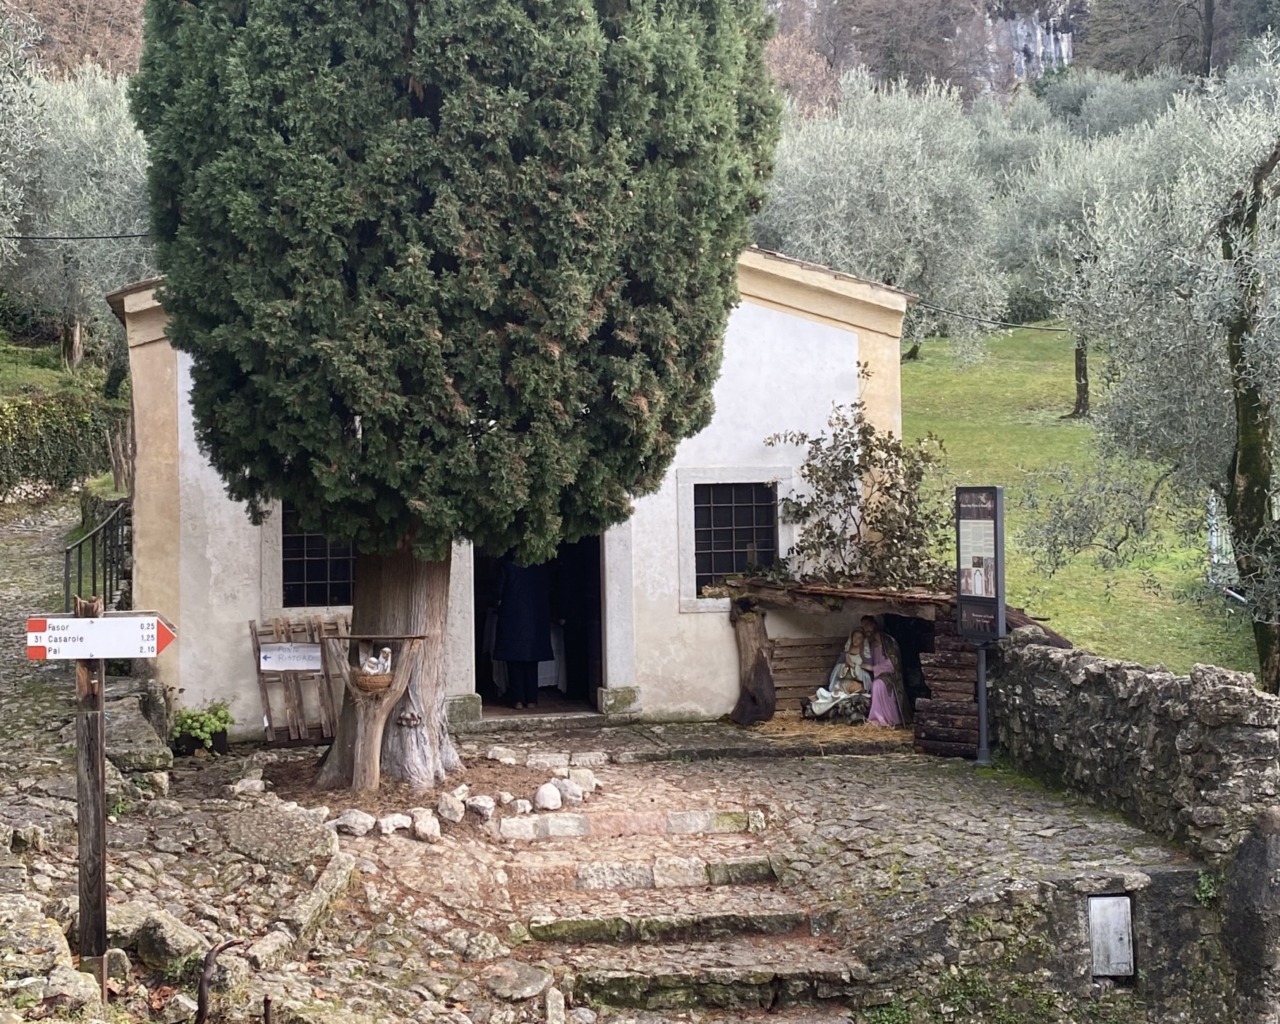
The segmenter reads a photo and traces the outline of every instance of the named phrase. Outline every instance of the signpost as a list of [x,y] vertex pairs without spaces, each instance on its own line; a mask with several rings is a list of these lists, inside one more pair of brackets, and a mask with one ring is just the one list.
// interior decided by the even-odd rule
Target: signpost
[[104,1006],[107,1004],[105,958],[107,938],[106,899],[106,815],[104,710],[105,663],[107,659],[155,658],[176,638],[173,626],[153,612],[104,614],[102,597],[86,600],[76,596],[74,614],[33,617],[27,620],[27,657],[31,660],[76,660],[76,731],[79,927],[79,952],[82,963],[93,961],[97,964]]
[[1003,490],[1000,486],[956,487],[957,561],[957,623],[960,634],[975,641],[978,660],[977,694],[979,735],[977,761],[980,765],[990,764],[987,712],[986,661],[986,644],[1005,636],[1004,519]]
[[259,665],[260,671],[283,672],[321,672],[323,668],[321,646],[317,643],[288,643],[265,643],[260,646]]
[[155,658],[175,639],[174,629],[157,614],[141,613],[92,618],[61,616],[34,617],[27,620],[27,657],[31,660],[90,660]]

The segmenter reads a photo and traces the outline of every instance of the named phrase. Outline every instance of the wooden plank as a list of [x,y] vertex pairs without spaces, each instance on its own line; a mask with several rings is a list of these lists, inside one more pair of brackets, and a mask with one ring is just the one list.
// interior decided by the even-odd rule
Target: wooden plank
[[[296,686],[296,677],[294,673],[280,673],[280,677],[288,732],[290,739],[300,739],[304,734]],[[272,634],[275,642],[292,642],[291,624],[278,617],[272,620]]]
[[916,722],[916,738],[920,741],[962,743],[972,744],[976,747],[978,740],[978,733],[976,729],[954,729],[931,727],[926,728]]
[[[319,730],[322,737],[331,738],[335,735],[337,718],[333,700],[332,682],[327,658],[321,657],[322,670],[320,674],[313,674],[314,684],[318,689],[317,702],[320,717]],[[323,640],[325,633],[325,626],[321,616],[315,616],[307,622],[310,642],[320,644],[323,654]]]
[[832,669],[836,663],[835,659],[815,659],[796,662],[787,662],[772,665],[775,677],[790,676],[802,676],[806,678],[827,679]]
[[976,679],[972,678],[966,679],[959,679],[937,678],[926,674],[925,683],[936,696],[939,691],[947,691],[962,694],[971,695],[976,692]]
[[975,680],[978,676],[978,658],[973,658],[973,664],[938,664],[921,657],[919,667],[924,669],[924,675],[930,678],[938,677],[942,680]]
[[249,625],[255,668],[260,696],[263,709],[265,739],[267,743],[274,743],[276,739],[269,692],[264,674],[261,670],[261,648],[257,620],[250,620]]
[[953,699],[943,699],[936,695],[932,698],[921,698],[917,700],[916,705],[922,713],[953,716],[974,716],[977,712],[976,701],[967,698]]
[[915,722],[916,730],[919,735],[931,734],[940,730],[957,730],[977,732],[978,722],[976,718],[972,716],[962,718],[923,716],[917,714]]
[[966,758],[971,759],[975,757],[977,752],[976,744],[923,740],[917,740],[914,745],[917,752],[931,754],[937,756]]
[[942,650],[920,656],[922,666],[976,666],[977,660],[976,654],[972,652]]
[[781,637],[771,638],[776,652],[797,648],[814,647],[831,648],[837,651],[842,650],[846,637]]
[[976,695],[976,686],[974,682],[962,683],[945,681],[941,682],[926,680],[930,695],[932,699],[969,702],[974,700]]
[[[105,965],[102,959],[107,950],[106,823],[104,708],[105,661],[77,660],[76,665],[76,749],[78,858],[79,952],[82,960],[93,959],[98,961],[100,983],[105,987]],[[90,601],[75,597],[76,618],[97,618],[103,615],[103,601],[100,596]]]
[[930,686],[931,698],[923,698],[943,701],[950,703],[963,703],[972,705],[976,704],[976,687],[971,685],[966,688],[954,688]]

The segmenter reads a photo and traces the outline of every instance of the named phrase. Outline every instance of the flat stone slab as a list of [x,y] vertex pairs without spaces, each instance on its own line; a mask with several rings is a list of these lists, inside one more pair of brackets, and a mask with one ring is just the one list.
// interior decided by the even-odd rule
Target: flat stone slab
[[142,712],[138,697],[132,697],[108,703],[105,707],[105,755],[121,772],[140,772],[170,769],[173,763],[173,754],[167,744],[156,732],[151,723]]
[[338,852],[333,855],[311,891],[301,895],[279,918],[296,936],[303,937],[310,935],[327,914],[333,900],[347,888],[356,865],[355,859],[350,853]]
[[528,1000],[539,996],[549,988],[553,980],[551,972],[543,968],[508,959],[499,961],[486,968],[482,975],[485,986],[498,998],[512,1002]]
[[44,914],[39,900],[30,895],[0,895],[0,980],[14,980],[47,974],[59,966],[72,967],[69,945],[60,927]]
[[529,934],[540,941],[579,943],[621,943],[694,940],[736,935],[781,935],[809,925],[810,914],[787,893],[766,887],[739,889],[722,887],[705,889],[669,888],[652,890],[543,892],[517,908],[517,913],[527,914]]
[[300,811],[284,811],[266,806],[226,813],[218,823],[230,848],[261,863],[283,870],[298,868],[335,854],[339,848],[339,841],[334,831]]
[[870,973],[864,964],[852,956],[824,953],[805,940],[743,937],[731,943],[691,943],[666,946],[635,946],[612,950],[606,947],[571,948],[560,953],[572,972],[575,998],[619,1006],[640,1006],[652,1010],[703,1007],[744,1010],[843,998],[865,992]]

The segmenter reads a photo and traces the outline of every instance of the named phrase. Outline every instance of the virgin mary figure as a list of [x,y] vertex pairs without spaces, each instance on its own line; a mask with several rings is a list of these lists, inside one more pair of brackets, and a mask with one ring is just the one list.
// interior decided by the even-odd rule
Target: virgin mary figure
[[871,705],[867,721],[893,727],[904,727],[911,722],[911,709],[907,699],[901,670],[902,660],[899,646],[894,638],[883,632],[877,619],[865,615],[860,622],[865,637],[863,665],[871,673]]

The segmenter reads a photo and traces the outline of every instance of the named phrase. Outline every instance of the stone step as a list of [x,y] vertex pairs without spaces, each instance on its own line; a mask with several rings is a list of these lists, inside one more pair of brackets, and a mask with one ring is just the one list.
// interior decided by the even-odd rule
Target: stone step
[[[672,888],[624,892],[567,890],[536,893],[522,899],[513,894],[514,914],[525,922],[532,937],[540,942],[629,944],[634,943],[676,943],[748,935],[780,936],[814,929],[810,913],[788,894],[772,887],[721,887],[698,890]],[[674,873],[679,865],[670,865]]]
[[627,1007],[604,1011],[597,1019],[603,1024],[678,1024],[682,1022],[695,1022],[699,1024],[852,1024],[869,1018],[857,1016],[855,1011],[834,1002],[805,1005],[781,1006],[724,1010],[701,1007],[674,1016],[671,1010],[646,1010]]
[[572,994],[575,1002],[659,1010],[701,1008],[744,1011],[835,1002],[863,995],[869,973],[864,964],[851,955],[830,949],[822,938],[804,937],[743,936],[731,942],[701,942],[664,946],[613,947],[601,945],[574,947],[557,951],[572,977]]
[[672,861],[679,847],[669,843],[666,850],[654,850],[654,836],[632,836],[592,840],[588,844],[579,839],[551,839],[535,844],[522,844],[511,857],[496,865],[507,875],[508,885],[519,888],[604,890],[643,889],[692,886],[754,885],[776,881],[774,864],[755,833],[701,835],[692,838],[690,856],[679,858],[679,865]]
[[503,839],[532,841],[568,837],[612,837],[642,835],[685,836],[764,832],[765,816],[759,809],[725,808],[657,811],[599,810],[561,811],[503,817],[498,823],[498,834]]

